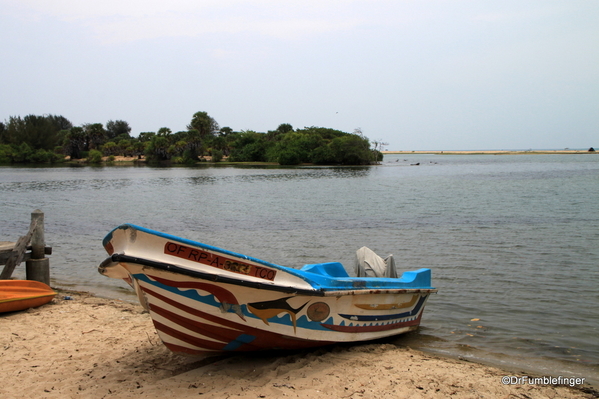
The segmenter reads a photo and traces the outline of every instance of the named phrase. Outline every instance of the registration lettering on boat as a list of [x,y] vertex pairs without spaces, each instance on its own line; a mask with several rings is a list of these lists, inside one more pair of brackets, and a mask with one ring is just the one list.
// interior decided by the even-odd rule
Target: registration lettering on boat
[[202,249],[193,248],[172,242],[166,242],[164,250],[164,254],[175,256],[184,259],[240,274],[251,276],[273,281],[277,271],[270,269],[255,265],[250,264],[201,250]]

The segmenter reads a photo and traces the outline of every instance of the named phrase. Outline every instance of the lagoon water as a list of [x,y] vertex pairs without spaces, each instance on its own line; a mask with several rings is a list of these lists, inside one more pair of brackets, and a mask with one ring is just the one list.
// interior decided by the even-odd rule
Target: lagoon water
[[[97,266],[106,256],[101,244],[103,236],[119,224],[127,222],[217,246],[287,266],[298,267],[311,262],[340,261],[353,272],[355,251],[364,244],[383,256],[392,253],[400,270],[430,267],[438,293],[429,299],[419,332],[393,338],[390,342],[546,375],[583,377],[590,381],[599,382],[599,155],[386,155],[382,165],[367,167],[174,167],[120,166],[98,167],[0,167],[0,240],[14,241],[27,231],[32,210],[44,210],[47,245],[54,247],[51,259],[52,286],[89,291],[104,296],[134,301],[130,288],[123,282],[99,276]],[[24,267],[18,267],[15,277],[24,277]]]

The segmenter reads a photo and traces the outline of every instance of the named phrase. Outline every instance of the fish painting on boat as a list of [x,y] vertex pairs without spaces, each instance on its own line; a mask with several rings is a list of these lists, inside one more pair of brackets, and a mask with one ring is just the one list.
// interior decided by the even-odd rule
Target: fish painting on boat
[[104,238],[103,245],[110,256],[99,265],[99,272],[106,276],[123,280],[133,287],[141,304],[149,311],[154,325],[163,343],[173,352],[190,354],[271,349],[295,349],[321,346],[335,343],[365,341],[405,333],[418,328],[427,298],[437,290],[431,286],[431,269],[408,271],[397,277],[393,258],[382,259],[365,247],[358,250],[357,277],[351,277],[340,262],[308,264],[297,270],[205,244],[125,223],[112,231]]

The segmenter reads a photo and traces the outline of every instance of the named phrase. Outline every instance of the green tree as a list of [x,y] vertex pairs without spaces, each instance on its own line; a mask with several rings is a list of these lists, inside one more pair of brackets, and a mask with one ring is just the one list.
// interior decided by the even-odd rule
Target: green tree
[[327,144],[322,146],[315,149],[312,155],[312,162],[319,165],[336,164],[335,156],[329,144]]
[[138,158],[139,159],[141,159],[141,157],[144,153],[146,148],[146,143],[136,140],[132,145],[132,154]]
[[0,164],[7,164],[12,162],[12,157],[13,149],[11,145],[5,144],[0,144]]
[[233,133],[233,130],[229,127],[222,127],[219,131],[219,136],[223,136],[225,137]]
[[282,134],[281,137],[275,145],[269,149],[268,156],[269,161],[277,162],[283,165],[296,165],[300,163],[307,163],[312,162],[314,151],[323,144],[324,140],[317,134],[305,131],[288,131],[288,133]]
[[32,151],[25,161],[35,163],[52,163],[56,162],[55,154],[51,151],[47,151],[43,149],[39,149]]
[[130,137],[131,128],[127,122],[122,120],[118,120],[114,121],[110,119],[106,124],[106,136],[107,140],[114,139],[121,135],[126,135],[125,139]]
[[73,124],[66,118],[61,115],[48,115],[46,116],[57,131],[66,130],[67,130],[73,127]]
[[219,126],[217,122],[205,112],[196,112],[193,116],[191,121],[187,128],[189,130],[197,130],[199,133],[201,138],[203,139],[207,136],[211,136],[216,134],[219,130]]
[[276,130],[267,132],[267,140],[270,141],[277,141],[281,139],[286,133],[293,132],[293,127],[289,124],[285,123],[279,125]]
[[123,156],[132,156],[133,154],[129,152],[128,153],[128,149],[131,145],[131,140],[122,139],[118,141],[117,145],[119,150],[119,154]]
[[276,130],[280,133],[285,134],[293,131],[293,127],[292,125],[287,123],[283,123],[278,126]]
[[301,155],[296,148],[286,148],[278,153],[277,162],[281,165],[299,165],[302,161]]
[[95,123],[91,124],[84,124],[83,127],[86,139],[85,148],[87,150],[99,149],[101,145],[105,142],[106,138],[106,131],[101,123]]
[[158,130],[157,134],[158,136],[167,137],[171,135],[172,134],[172,130],[170,128],[166,127],[162,127]]
[[345,165],[359,165],[372,163],[372,154],[370,150],[368,140],[356,135],[349,135],[333,139],[329,145],[331,153],[333,157],[334,163]]
[[[222,155],[228,154],[229,150],[227,141],[227,137],[222,135],[212,137],[211,140],[207,141],[205,146],[209,148],[211,153],[215,151],[220,151]],[[211,155],[214,157],[214,154]]]
[[73,127],[67,133],[63,144],[64,154],[68,156],[72,159],[81,159],[82,153],[85,149],[86,137],[85,133],[82,127]]
[[198,162],[198,157],[202,154],[203,142],[202,137],[199,131],[195,129],[192,129],[187,132],[185,139],[186,141],[186,146],[185,150],[187,150],[185,154],[186,161],[191,162]]
[[33,151],[27,143],[24,142],[17,146],[13,146],[14,149],[12,153],[12,162],[17,163],[23,163],[28,162],[29,158],[33,155]]
[[217,146],[218,149],[222,147],[223,155],[226,156],[230,156],[233,143],[235,142],[237,138],[240,134],[240,132],[235,132],[231,130],[233,129],[227,128],[223,128],[220,135],[218,136],[220,139],[224,139],[224,145]]
[[51,115],[38,116],[36,115],[28,115],[22,118],[11,116],[5,126],[3,123],[3,128],[0,135],[0,143],[19,145],[26,142],[33,150],[39,149],[52,150],[59,142],[59,132],[64,129],[68,129],[73,126],[67,119],[61,116]]
[[118,154],[118,153],[120,149],[118,145],[112,141],[108,141],[101,147],[102,153],[108,156]]
[[259,133],[252,131],[243,131],[236,136],[235,139],[231,146],[231,153],[229,159],[233,162],[265,162],[267,149],[269,145],[266,139],[266,135],[263,133]]
[[138,139],[139,141],[143,143],[150,142],[153,137],[156,136],[156,133],[152,132],[143,132],[139,134]]
[[187,142],[183,140],[179,140],[173,144],[169,147],[169,150],[171,157],[176,156],[182,156],[187,146]]
[[155,135],[149,142],[145,150],[146,155],[147,159],[151,162],[158,162],[168,160],[170,159],[170,155],[169,150],[170,144],[166,137]]
[[222,151],[217,149],[213,149],[211,153],[212,161],[213,162],[220,162],[223,158],[223,153]]

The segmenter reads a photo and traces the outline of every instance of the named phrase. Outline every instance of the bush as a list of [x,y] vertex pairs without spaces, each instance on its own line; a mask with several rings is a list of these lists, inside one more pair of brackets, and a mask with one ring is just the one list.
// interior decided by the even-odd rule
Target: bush
[[329,145],[330,149],[336,164],[353,165],[370,164],[372,161],[368,140],[362,138],[356,135],[349,135],[333,139]]
[[330,145],[325,145],[315,149],[312,156],[312,163],[323,165],[328,164],[335,164],[335,156],[332,151]]
[[102,153],[98,150],[90,150],[87,158],[87,162],[91,164],[98,164],[102,162]]
[[283,150],[279,153],[278,162],[281,165],[297,165],[301,163],[301,161],[299,153],[293,149],[285,149],[287,150]]
[[172,158],[174,163],[179,163],[189,165],[193,165],[197,163],[198,162],[200,162],[204,159],[198,159],[198,157],[195,152],[189,149],[187,149],[183,152],[182,156],[177,156]]
[[109,141],[102,146],[102,152],[108,155],[116,154],[120,149],[114,142]]
[[12,147],[9,145],[4,144],[0,144],[0,164],[4,164],[9,163],[12,161]]
[[219,150],[212,150],[212,162],[220,162],[223,158],[223,151]]
[[38,149],[32,153],[27,157],[27,161],[33,163],[48,163],[52,162],[52,153],[47,152],[43,149]]
[[22,144],[18,146],[13,148],[12,157],[12,162],[18,163],[22,163],[26,162],[30,155],[31,156],[33,152],[27,143],[23,143]]
[[384,157],[383,153],[377,150],[372,150],[373,152],[373,157],[374,157],[376,162],[382,162]]
[[233,162],[263,162],[267,161],[266,156],[268,146],[271,144],[265,140],[266,134],[258,133],[251,131],[245,131],[238,135],[233,143],[229,160]]

